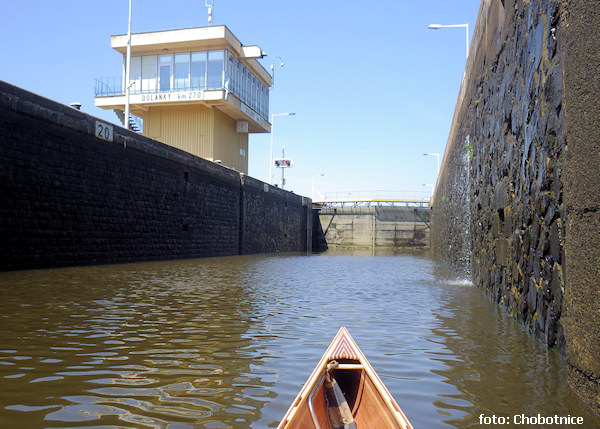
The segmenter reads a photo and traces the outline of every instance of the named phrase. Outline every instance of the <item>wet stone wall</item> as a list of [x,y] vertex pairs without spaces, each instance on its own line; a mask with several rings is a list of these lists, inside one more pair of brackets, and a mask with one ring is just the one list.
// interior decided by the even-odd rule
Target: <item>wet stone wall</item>
[[[483,288],[496,301],[506,307],[522,321],[529,331],[539,336],[550,346],[564,344],[561,316],[564,288],[563,254],[565,229],[561,174],[566,143],[563,135],[562,88],[562,63],[558,50],[560,3],[553,1],[521,2],[487,2],[488,25],[475,34],[481,41],[471,53],[471,69],[463,82],[464,97],[452,131],[453,147],[445,156],[444,167],[434,205],[434,228],[443,223],[454,228],[450,241],[452,247],[448,249],[447,234],[435,234],[437,254],[464,271],[469,271],[475,284]],[[470,257],[463,256],[465,249],[469,249]]]
[[[600,24],[600,1],[558,0],[514,1],[483,0],[456,108],[434,200],[432,242],[434,255],[469,275],[476,285],[518,319],[527,330],[551,347],[558,346],[570,369],[570,384],[595,411],[600,412],[600,294],[597,283],[600,272],[600,215],[600,114],[597,108],[600,91],[598,72],[600,42],[596,30]],[[471,256],[462,258],[461,245]]]
[[473,266],[473,280],[484,287],[494,299],[512,310],[530,331],[541,337],[549,345],[563,345],[564,339],[561,317],[564,288],[564,243],[565,229],[561,171],[563,167],[566,144],[563,133],[562,88],[562,62],[557,50],[560,20],[559,1],[539,1],[527,3],[504,4],[508,9],[501,36],[503,41],[496,56],[487,56],[479,79],[475,79],[471,104],[463,120],[469,146],[466,150],[470,155],[471,218]]

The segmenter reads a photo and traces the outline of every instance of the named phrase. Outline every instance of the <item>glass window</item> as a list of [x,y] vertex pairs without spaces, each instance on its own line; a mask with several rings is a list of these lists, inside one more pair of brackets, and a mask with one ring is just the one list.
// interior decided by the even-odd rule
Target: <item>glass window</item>
[[241,64],[236,58],[235,63],[235,94],[239,97],[240,97],[241,89]]
[[265,86],[261,84],[261,93],[260,110],[259,114],[260,113],[262,117],[267,117],[268,115],[266,111],[267,90]]
[[191,88],[196,89],[202,89],[206,88],[206,80],[207,58],[207,52],[196,52],[191,54]]
[[209,88],[220,88],[224,85],[223,81],[224,61],[224,51],[209,51],[208,56],[207,79],[208,79],[207,86]]
[[255,109],[258,113],[259,110],[260,98],[261,95],[260,90],[260,82],[255,77]]
[[246,96],[246,86],[245,69],[242,65],[241,67],[240,74],[240,92],[239,97],[240,95],[241,100],[245,102]]
[[159,87],[160,91],[169,91],[171,88],[171,71],[172,55],[161,55],[159,58]]
[[254,76],[250,74],[251,89],[250,98],[250,106],[254,109],[256,109],[256,80]]
[[245,103],[249,104],[250,96],[249,96],[251,89],[251,85],[248,71],[245,67],[244,70],[244,95],[243,95]]
[[233,92],[235,76],[235,69],[234,56],[230,53],[228,53],[228,59],[226,75],[226,81],[229,81],[229,91]]
[[174,86],[176,90],[180,90],[187,89],[189,86],[190,60],[190,53],[184,53],[182,54],[175,54],[174,58],[175,60],[175,67]]
[[153,91],[157,88],[156,84],[157,76],[157,56],[155,55],[142,56],[142,84],[141,91]]
[[141,66],[142,62],[140,56],[134,56],[136,57],[131,57],[130,62],[130,81],[132,84],[131,89],[130,87],[131,92],[141,92],[141,79],[142,73]]

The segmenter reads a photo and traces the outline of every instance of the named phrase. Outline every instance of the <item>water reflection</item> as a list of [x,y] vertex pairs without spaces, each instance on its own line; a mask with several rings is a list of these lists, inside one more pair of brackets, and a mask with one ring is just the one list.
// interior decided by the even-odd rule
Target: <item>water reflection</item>
[[528,336],[472,286],[451,281],[445,272],[424,255],[363,257],[329,253],[318,255],[254,256],[6,273],[0,275],[0,427],[165,427],[256,428],[275,427],[340,326],[345,324],[415,427],[462,427],[478,424],[478,414],[561,413],[586,416],[586,428],[598,423],[569,391],[560,359]]
[[243,286],[244,259],[224,263],[220,260],[115,266],[9,273],[2,276],[4,295],[1,344],[11,347],[0,352],[3,373],[2,392],[18,391],[18,402],[1,393],[3,409],[13,411],[1,419],[11,427],[40,427],[43,420],[76,423],[128,424],[133,427],[161,427],[169,423],[187,424],[192,427],[199,422],[207,426],[226,427],[237,424],[248,426],[263,405],[272,395],[266,388],[269,384],[251,375],[251,368],[261,365],[259,348],[245,334],[254,322],[252,306]]
[[[436,343],[445,347],[447,353],[436,358],[443,365],[443,369],[432,369],[433,372],[443,377],[458,390],[458,394],[440,397],[434,404],[441,414],[448,410],[448,417],[444,422],[456,427],[480,427],[479,415],[512,417],[522,413],[528,416],[538,416],[571,415],[584,416],[587,427],[600,427],[600,422],[581,402],[568,387],[564,365],[556,350],[548,350],[541,342],[525,333],[514,319],[510,318],[497,306],[486,300],[482,300],[480,292],[467,284],[459,282],[447,282],[448,290],[447,298],[435,314],[442,327],[431,329],[437,338]],[[456,419],[450,410],[460,410],[466,412],[462,418]]]

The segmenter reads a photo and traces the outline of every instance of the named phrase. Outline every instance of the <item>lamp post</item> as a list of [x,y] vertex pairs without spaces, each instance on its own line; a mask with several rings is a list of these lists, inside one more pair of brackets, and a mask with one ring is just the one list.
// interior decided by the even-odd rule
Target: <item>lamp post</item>
[[422,155],[427,156],[436,156],[437,162],[437,173],[439,176],[440,169],[439,158],[439,154],[437,153],[425,153]]
[[297,113],[274,113],[273,115],[272,113],[271,128],[270,150],[269,173],[269,184],[273,184],[273,146],[274,124],[274,120],[276,116],[293,116]]
[[274,86],[275,78],[275,60],[279,59],[280,63],[279,64],[280,67],[284,67],[284,63],[282,58],[277,56],[277,57],[274,58],[270,68],[272,72],[272,81],[271,85],[272,87]]
[[127,40],[126,64],[125,77],[126,104],[125,107],[125,128],[128,129],[130,128],[129,123],[130,101],[130,73],[131,51],[131,22],[132,4],[132,0],[129,0],[129,12]]
[[[312,177],[312,183],[311,196],[311,200],[314,200],[314,193],[316,189],[315,184],[315,177],[319,176],[323,176],[326,174],[322,173],[319,173],[321,174],[313,174]],[[322,198],[324,197],[317,191],[321,197]]]
[[430,29],[455,28],[465,28],[466,30],[466,58],[468,58],[469,50],[469,34],[468,23],[466,24],[445,25],[437,24],[431,24],[427,27]]

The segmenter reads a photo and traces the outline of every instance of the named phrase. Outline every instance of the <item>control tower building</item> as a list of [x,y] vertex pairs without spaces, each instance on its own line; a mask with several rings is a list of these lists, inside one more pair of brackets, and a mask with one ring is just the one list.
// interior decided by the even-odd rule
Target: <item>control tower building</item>
[[132,129],[146,136],[209,160],[217,162],[246,174],[248,170],[248,133],[270,133],[269,112],[269,89],[272,83],[271,74],[256,60],[264,55],[260,47],[243,45],[226,26],[205,27],[131,34],[129,118],[125,118],[127,100],[126,89],[126,71],[127,35],[111,36],[111,47],[123,55],[123,72],[121,77],[96,79],[95,103],[98,107],[114,110],[124,123],[128,121]]

